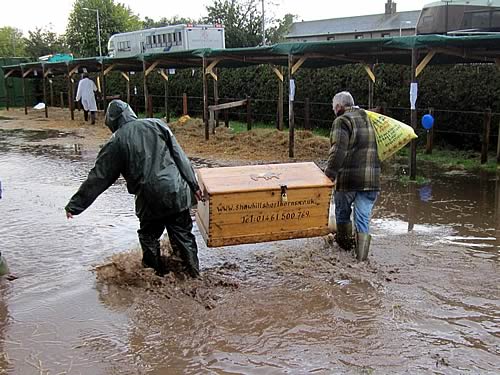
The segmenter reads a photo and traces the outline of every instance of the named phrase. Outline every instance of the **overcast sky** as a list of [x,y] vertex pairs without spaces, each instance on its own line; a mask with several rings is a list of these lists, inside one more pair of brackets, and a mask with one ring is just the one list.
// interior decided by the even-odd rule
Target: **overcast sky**
[[[386,0],[276,0],[265,0],[266,12],[275,17],[281,17],[288,12],[297,15],[299,20],[311,20],[344,17],[370,14],[383,13]],[[12,26],[22,30],[25,34],[36,27],[42,27],[52,24],[52,30],[58,33],[64,33],[68,16],[73,4],[72,0],[52,0],[43,2],[39,0],[22,0],[19,4],[14,1],[2,1],[0,16],[0,27],[7,26]],[[165,17],[169,18],[177,15],[197,19],[206,14],[206,4],[212,4],[213,0],[183,0],[179,1],[129,0],[117,1],[128,6],[142,19],[147,16],[154,19]],[[421,9],[423,5],[430,2],[429,0],[398,0],[397,5],[397,11],[404,11]]]

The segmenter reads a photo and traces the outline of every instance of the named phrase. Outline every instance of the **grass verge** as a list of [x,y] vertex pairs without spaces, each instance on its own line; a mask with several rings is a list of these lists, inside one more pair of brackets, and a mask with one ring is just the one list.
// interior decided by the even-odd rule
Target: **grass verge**
[[[417,151],[417,161],[423,161],[437,166],[444,169],[455,170],[464,170],[468,171],[483,170],[494,172],[497,170],[496,158],[495,155],[489,155],[489,161],[484,164],[480,164],[480,153],[475,151],[465,150],[456,150],[434,149],[432,154],[427,154],[423,151]],[[409,157],[409,148],[405,146],[397,155],[401,157]]]

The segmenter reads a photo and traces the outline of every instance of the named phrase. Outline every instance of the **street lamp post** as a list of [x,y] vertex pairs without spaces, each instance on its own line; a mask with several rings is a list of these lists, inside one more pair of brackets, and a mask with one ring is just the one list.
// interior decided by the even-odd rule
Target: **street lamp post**
[[264,0],[262,0],[262,45],[264,46],[266,45],[265,30],[265,17],[264,4]]
[[102,57],[101,37],[100,29],[99,10],[97,9],[92,9],[84,7],[81,9],[89,11],[94,11],[96,12],[97,22],[97,28],[98,40],[99,52],[99,56]]

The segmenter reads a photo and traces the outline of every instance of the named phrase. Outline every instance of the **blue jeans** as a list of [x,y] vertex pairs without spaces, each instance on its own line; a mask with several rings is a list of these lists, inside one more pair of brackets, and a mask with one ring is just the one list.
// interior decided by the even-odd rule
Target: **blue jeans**
[[346,224],[351,222],[352,205],[354,209],[354,221],[355,227],[358,233],[369,233],[369,223],[371,216],[372,210],[378,196],[379,191],[351,191],[347,192],[337,191],[334,194],[336,220],[337,224]]

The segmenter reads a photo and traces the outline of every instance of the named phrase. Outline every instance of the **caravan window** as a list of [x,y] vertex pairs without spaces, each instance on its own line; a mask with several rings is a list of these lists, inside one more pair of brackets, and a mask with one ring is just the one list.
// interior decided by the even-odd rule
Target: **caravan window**
[[146,45],[147,45],[151,46],[152,42],[152,40],[151,36],[147,36],[146,41]]
[[176,33],[171,34],[173,35],[173,42],[176,43],[177,42],[176,37]]
[[500,11],[498,10],[492,12],[491,27],[496,28],[500,27]]
[[481,11],[476,12],[472,13],[471,27],[474,28],[485,28],[489,27],[489,12]]
[[182,36],[181,32],[178,32],[178,41],[180,45],[182,42]]
[[171,44],[172,44],[172,34],[168,33],[170,34],[167,34],[168,38],[168,43]]
[[130,51],[130,41],[125,41],[121,42],[118,42],[118,50],[121,51]]

